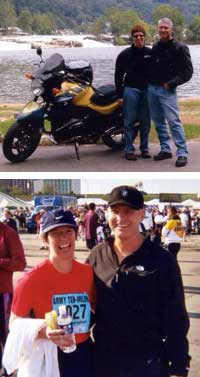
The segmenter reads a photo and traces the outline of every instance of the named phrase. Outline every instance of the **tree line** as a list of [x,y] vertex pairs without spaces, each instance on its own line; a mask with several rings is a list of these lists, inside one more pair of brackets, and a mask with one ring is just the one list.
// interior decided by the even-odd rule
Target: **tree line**
[[[139,5],[142,1],[134,0],[137,9],[123,9],[122,6],[123,1],[121,1],[119,6],[112,6],[112,0],[102,0],[101,4],[98,8],[99,0],[92,0],[93,12],[93,17],[91,20],[88,13],[83,13],[84,6],[88,6],[91,11],[91,0],[78,0],[79,7],[77,12],[77,5],[76,0],[68,0],[65,14],[62,7],[65,1],[61,0],[44,0],[38,3],[39,0],[31,1],[33,0],[0,0],[0,28],[6,30],[10,27],[18,27],[27,33],[46,34],[50,34],[54,33],[56,29],[70,29],[74,32],[79,32],[92,33],[97,35],[110,33],[114,38],[116,44],[123,44],[127,42],[127,37],[133,24],[138,23],[143,23],[147,33],[147,38],[150,43],[155,37],[157,20],[163,17],[170,17],[174,24],[174,30],[176,38],[187,41],[189,43],[200,43],[200,15],[195,15],[191,18],[190,22],[186,23],[183,13],[177,8],[157,1],[155,4],[159,4],[152,9],[151,22],[147,21],[139,12]],[[143,0],[146,6],[150,4],[148,0]],[[102,7],[106,9],[102,14]],[[179,0],[174,0],[175,5]],[[125,2],[129,4],[128,0]]]

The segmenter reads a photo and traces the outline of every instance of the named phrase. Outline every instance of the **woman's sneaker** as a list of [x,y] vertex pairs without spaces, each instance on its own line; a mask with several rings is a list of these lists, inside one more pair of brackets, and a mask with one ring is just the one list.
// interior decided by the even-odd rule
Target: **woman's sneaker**
[[134,152],[127,152],[129,153],[125,153],[125,159],[132,161],[136,161],[137,159],[137,157]]

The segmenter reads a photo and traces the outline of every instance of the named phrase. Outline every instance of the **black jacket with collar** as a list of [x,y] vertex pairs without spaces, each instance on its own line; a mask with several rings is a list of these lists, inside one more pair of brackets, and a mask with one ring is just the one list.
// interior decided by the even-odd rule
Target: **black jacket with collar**
[[115,68],[115,83],[119,96],[122,97],[123,95],[123,88],[126,86],[139,89],[146,89],[148,81],[147,80],[149,71],[151,54],[151,49],[147,47],[138,48],[133,45],[127,48],[120,53],[117,58]]
[[172,90],[179,85],[183,84],[191,79],[193,72],[193,67],[190,54],[189,49],[186,45],[174,39],[172,39],[166,42],[159,41],[155,43],[152,49],[151,67],[150,71],[149,82],[155,85],[162,85],[167,82]]
[[96,321],[94,332],[95,341],[103,346],[108,342],[112,352],[116,355],[117,352],[131,354],[135,352],[143,353],[164,348],[166,360],[169,364],[169,375],[186,375],[189,362],[187,334],[189,322],[185,306],[183,288],[180,270],[173,256],[169,252],[154,244],[147,238],[139,250],[128,256],[119,265],[117,257],[112,247],[113,239],[98,245],[93,249],[89,257],[89,262],[94,270],[97,296]]

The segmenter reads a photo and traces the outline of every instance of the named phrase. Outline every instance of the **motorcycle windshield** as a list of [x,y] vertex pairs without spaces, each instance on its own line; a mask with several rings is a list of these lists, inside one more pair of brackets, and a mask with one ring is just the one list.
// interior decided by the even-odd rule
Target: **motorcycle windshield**
[[63,56],[61,54],[55,53],[56,54],[52,54],[43,64],[41,64],[36,73],[36,77],[44,81],[47,80],[52,77],[53,74],[60,71],[65,69],[65,64]]

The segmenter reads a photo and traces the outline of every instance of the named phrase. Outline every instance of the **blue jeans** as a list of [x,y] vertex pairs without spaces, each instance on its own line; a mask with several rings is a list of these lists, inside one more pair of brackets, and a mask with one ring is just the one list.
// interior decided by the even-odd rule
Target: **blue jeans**
[[134,122],[139,121],[141,125],[140,130],[140,149],[143,153],[143,151],[148,151],[148,137],[150,129],[150,117],[146,90],[142,90],[134,88],[129,87],[125,87],[123,97],[124,101],[123,105],[124,117],[124,126],[125,148],[125,153],[134,152],[133,140],[135,135],[136,130],[134,128]]
[[186,144],[186,140],[184,130],[179,117],[179,113],[177,101],[176,89],[165,90],[162,86],[148,85],[148,98],[151,116],[153,121],[155,125],[156,131],[160,142],[161,152],[171,152],[170,140],[170,136],[169,132],[168,127],[169,126],[174,142],[177,148],[177,152],[176,153],[177,157],[182,156],[187,156],[188,152]]

